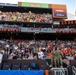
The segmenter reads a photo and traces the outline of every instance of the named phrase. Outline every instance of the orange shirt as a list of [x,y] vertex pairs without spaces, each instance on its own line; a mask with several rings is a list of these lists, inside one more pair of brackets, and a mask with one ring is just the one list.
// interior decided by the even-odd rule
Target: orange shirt
[[47,53],[47,56],[52,56],[52,54],[51,53]]
[[65,54],[68,52],[64,49],[62,49],[62,53]]
[[67,49],[68,53],[72,53],[72,49]]

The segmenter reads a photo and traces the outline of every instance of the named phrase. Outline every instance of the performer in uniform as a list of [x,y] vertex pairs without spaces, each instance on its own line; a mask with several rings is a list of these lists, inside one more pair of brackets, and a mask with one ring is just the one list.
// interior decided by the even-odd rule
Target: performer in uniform
[[57,57],[56,54],[56,50],[57,49],[53,48],[51,60],[51,65],[55,67],[57,67],[56,58]]
[[61,49],[60,51],[58,46],[56,52],[56,59],[58,67],[62,66],[62,59],[61,54],[62,56]]

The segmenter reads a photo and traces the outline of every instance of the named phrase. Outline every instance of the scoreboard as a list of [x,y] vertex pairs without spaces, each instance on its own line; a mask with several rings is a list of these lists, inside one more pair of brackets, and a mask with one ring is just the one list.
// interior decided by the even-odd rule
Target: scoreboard
[[69,20],[67,21],[61,21],[60,24],[63,25],[72,25],[76,24],[76,20]]

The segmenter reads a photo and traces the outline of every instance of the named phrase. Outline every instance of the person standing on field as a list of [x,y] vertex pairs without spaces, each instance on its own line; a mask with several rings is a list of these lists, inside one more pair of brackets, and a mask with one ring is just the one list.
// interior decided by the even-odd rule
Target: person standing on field
[[56,59],[58,67],[62,66],[62,59],[61,54],[62,56],[61,49],[60,51],[59,47],[57,47],[56,54]]
[[57,58],[56,53],[56,48],[53,48],[51,60],[51,65],[55,67],[57,67],[56,58]]

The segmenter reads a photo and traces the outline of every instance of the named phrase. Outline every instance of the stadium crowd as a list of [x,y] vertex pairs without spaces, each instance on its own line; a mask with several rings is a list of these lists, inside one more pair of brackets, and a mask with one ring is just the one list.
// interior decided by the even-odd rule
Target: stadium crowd
[[34,31],[43,32],[51,32],[64,33],[76,33],[76,29],[74,28],[59,28],[61,29],[57,28],[49,28],[43,27],[45,28],[40,27],[34,28],[36,27],[24,27],[21,25],[19,26],[15,24],[13,25],[4,24],[0,24],[0,31],[3,32],[7,32],[5,31],[12,32],[18,32],[22,31],[20,32],[25,31],[25,32],[29,31],[32,32],[30,31],[36,32]]
[[28,40],[24,40],[26,41],[20,40],[7,40],[3,39],[5,40],[0,40],[0,53],[4,54],[3,55],[3,59],[9,59],[7,60],[16,59],[18,60],[23,59],[23,60],[28,59],[26,60],[33,59],[31,60],[35,59],[34,60],[40,59],[39,60],[43,59],[47,59],[51,58],[53,49],[56,49],[54,48],[58,47],[56,48],[60,50],[62,54],[61,53],[62,57],[62,58],[65,62],[66,59],[71,60],[76,60],[76,41],[65,41],[55,40],[53,41],[49,40],[50,41],[41,40],[37,41],[31,40],[32,41]]
[[52,23],[52,14],[46,13],[40,14],[36,14],[30,11],[28,12],[22,12],[24,13],[16,12],[4,12],[0,11],[0,20],[3,21],[15,21],[28,22],[45,22]]

